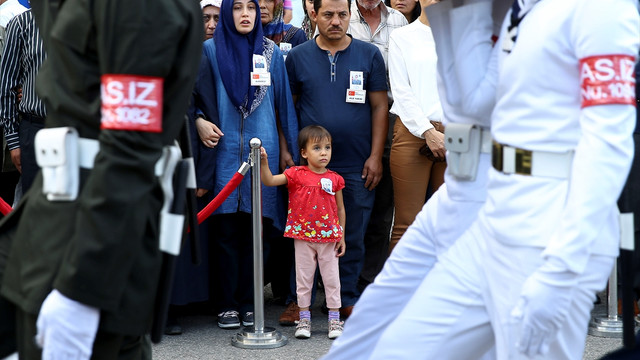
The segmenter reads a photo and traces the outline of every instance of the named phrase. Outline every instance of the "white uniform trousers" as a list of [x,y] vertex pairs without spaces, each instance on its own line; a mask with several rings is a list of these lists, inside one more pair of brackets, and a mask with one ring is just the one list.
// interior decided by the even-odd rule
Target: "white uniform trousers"
[[[323,359],[337,360],[344,359],[350,360],[369,358],[380,336],[387,326],[398,316],[435,263],[438,255],[448,249],[451,245],[474,221],[483,202],[467,201],[457,201],[450,199],[447,190],[447,184],[443,184],[424,206],[413,223],[407,230],[387,260],[382,270],[373,283],[368,286],[355,306],[352,314],[346,322],[344,332],[333,344],[329,352]],[[486,171],[487,162],[483,161],[480,171]]]
[[[519,334],[519,324],[512,324],[510,314],[519,297],[522,285],[526,278],[542,264],[541,254],[544,248],[505,245],[494,240],[490,235],[490,230],[484,228],[481,221],[477,221],[446,253],[439,257],[438,262],[413,295],[401,313],[384,331],[371,354],[370,359],[478,359],[495,344],[498,359],[519,359],[525,357],[518,353],[515,347]],[[544,359],[581,359],[584,347],[595,292],[603,289],[610,274],[615,258],[610,256],[592,255],[585,272],[580,276],[567,319]]]

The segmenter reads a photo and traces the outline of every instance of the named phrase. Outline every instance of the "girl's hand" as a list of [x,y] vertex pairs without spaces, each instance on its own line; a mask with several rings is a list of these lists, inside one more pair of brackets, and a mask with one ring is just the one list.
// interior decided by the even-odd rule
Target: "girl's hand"
[[260,157],[262,162],[268,162],[268,156],[266,151],[264,147],[261,147],[260,150]]
[[337,242],[335,246],[336,254],[337,257],[341,257],[345,254],[346,250],[346,244],[344,238],[344,237],[338,242]]

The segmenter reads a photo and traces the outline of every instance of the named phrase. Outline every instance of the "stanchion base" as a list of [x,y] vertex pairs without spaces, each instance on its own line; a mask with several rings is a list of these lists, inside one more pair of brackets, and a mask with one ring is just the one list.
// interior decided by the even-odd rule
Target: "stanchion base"
[[243,330],[232,337],[232,345],[239,348],[252,349],[266,349],[282,347],[288,343],[288,339],[278,331],[270,327],[265,327],[263,332],[257,333],[253,327],[245,327]]
[[601,317],[593,317],[589,325],[588,334],[593,336],[611,338],[622,338],[623,331],[622,322],[620,317],[615,317],[611,318],[607,316]]

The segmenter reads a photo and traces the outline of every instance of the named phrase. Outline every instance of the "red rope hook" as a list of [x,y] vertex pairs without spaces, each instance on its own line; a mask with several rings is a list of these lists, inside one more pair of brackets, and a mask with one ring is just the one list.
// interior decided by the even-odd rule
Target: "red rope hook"
[[224,187],[216,196],[213,200],[200,211],[197,216],[198,224],[200,224],[214,212],[228,197],[239,185],[250,167],[249,163],[244,162],[228,183]]
[[12,207],[1,198],[0,199],[0,212],[5,216],[9,214],[12,210]]

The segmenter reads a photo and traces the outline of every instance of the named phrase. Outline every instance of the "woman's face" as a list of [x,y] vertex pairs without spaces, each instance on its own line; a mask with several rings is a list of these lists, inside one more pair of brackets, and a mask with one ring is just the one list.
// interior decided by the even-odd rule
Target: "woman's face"
[[253,29],[255,25],[256,15],[257,12],[256,5],[252,0],[233,0],[233,18],[236,29],[240,34],[246,34],[250,33]]
[[305,9],[305,13],[310,16],[311,12],[314,8],[314,0],[306,0],[304,1]]
[[213,6],[206,6],[203,10],[203,15],[205,35],[205,40],[212,38],[215,30],[219,21],[220,8]]
[[259,0],[260,9],[261,17],[261,21],[262,25],[265,25],[269,23],[273,20],[274,16],[275,6],[275,0]]
[[418,6],[418,0],[390,0],[391,7],[394,9],[400,11],[408,20],[412,15],[412,13],[415,7]]

